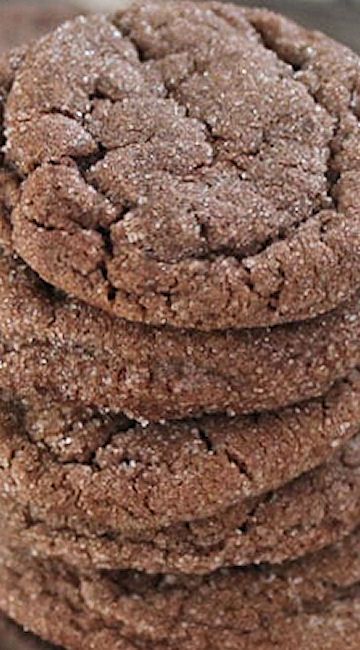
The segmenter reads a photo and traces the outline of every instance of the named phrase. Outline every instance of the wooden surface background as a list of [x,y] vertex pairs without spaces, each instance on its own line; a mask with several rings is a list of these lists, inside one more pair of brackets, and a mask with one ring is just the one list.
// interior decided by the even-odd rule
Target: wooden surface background
[[319,29],[329,34],[360,52],[360,0],[252,0],[246,0],[243,4],[258,6],[265,6],[271,9],[285,13],[305,25]]

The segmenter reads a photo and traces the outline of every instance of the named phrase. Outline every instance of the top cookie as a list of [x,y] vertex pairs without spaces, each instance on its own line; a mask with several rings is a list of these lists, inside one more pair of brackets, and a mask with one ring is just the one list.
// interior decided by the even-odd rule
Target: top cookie
[[309,318],[331,309],[353,294],[360,285],[360,68],[358,56],[320,34],[309,32],[272,13],[211,3],[154,2],[124,10],[113,19],[105,16],[75,19],[41,40],[26,54],[5,104],[6,159],[23,179],[21,197],[11,215],[14,248],[44,279],[87,302],[134,321],[203,329],[262,326]]

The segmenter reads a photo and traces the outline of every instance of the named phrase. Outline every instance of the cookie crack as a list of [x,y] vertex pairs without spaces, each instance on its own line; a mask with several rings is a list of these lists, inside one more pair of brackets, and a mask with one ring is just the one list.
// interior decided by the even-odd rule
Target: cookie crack
[[[152,319],[152,310],[156,311],[160,324],[174,321],[180,324],[184,321],[186,326],[188,316],[182,314],[182,303],[188,300],[181,283],[173,280],[183,270],[191,276],[198,292],[203,276],[205,281],[217,287],[216,271],[221,268],[223,309],[226,313],[234,311],[239,297],[244,311],[242,322],[246,325],[282,322],[291,318],[287,297],[289,288],[295,281],[287,266],[288,250],[294,258],[311,228],[316,242],[323,244],[317,257],[321,259],[326,256],[325,246],[329,248],[329,256],[337,251],[331,236],[327,240],[325,231],[317,232],[317,223],[331,206],[334,210],[333,221],[339,212],[335,189],[342,173],[336,169],[336,153],[334,145],[340,126],[339,121],[335,123],[331,137],[326,145],[328,134],[320,139],[322,149],[320,167],[310,165],[309,173],[315,177],[321,176],[325,167],[326,149],[328,147],[326,182],[323,188],[323,179],[318,183],[311,178],[309,187],[304,196],[304,209],[295,206],[299,213],[294,213],[294,222],[287,222],[280,205],[266,206],[273,215],[271,220],[265,213],[266,228],[257,228],[249,234],[249,241],[239,235],[224,236],[222,226],[213,234],[207,223],[208,216],[196,211],[196,206],[190,205],[194,213],[189,230],[188,215],[180,227],[188,230],[183,244],[182,235],[174,251],[167,256],[161,242],[159,246],[154,244],[155,234],[144,219],[144,231],[137,232],[137,220],[142,218],[142,213],[135,215],[134,224],[128,223],[113,232],[111,226],[121,221],[132,211],[139,207],[138,195],[133,201],[129,200],[125,206],[117,208],[116,201],[110,190],[93,180],[89,172],[105,160],[112,149],[110,145],[103,145],[100,138],[94,135],[92,126],[86,123],[86,117],[94,108],[94,102],[108,101],[112,104],[122,102],[124,98],[111,97],[111,90],[97,90],[90,92],[87,87],[83,105],[89,107],[86,114],[76,115],[70,110],[55,108],[53,112],[80,124],[86,134],[85,143],[90,139],[95,150],[87,155],[69,156],[87,185],[91,187],[115,209],[116,215],[113,220],[106,209],[103,219],[105,226],[90,228],[102,237],[93,237],[93,248],[81,258],[73,254],[73,249],[81,250],[87,243],[86,236],[67,241],[65,236],[60,238],[64,249],[64,254],[55,260],[56,267],[60,268],[67,264],[68,257],[72,258],[64,286],[75,284],[78,296],[84,291],[88,301],[105,308],[107,304],[114,315],[126,312],[130,304],[131,319],[146,322]],[[216,141],[218,137],[208,120],[198,117],[189,107],[184,94],[178,93],[184,79],[172,84],[155,68],[157,87],[148,88],[148,73],[144,66],[157,59],[155,55],[151,57],[135,33],[130,30],[122,36],[134,50],[134,67],[142,73],[143,82],[151,95],[173,102],[180,110],[184,120],[191,119],[203,130],[204,140],[211,148],[211,160],[200,163],[186,175],[176,171],[176,167],[167,173],[180,182],[194,181],[201,182],[203,168],[212,169],[218,162]],[[41,255],[36,259],[37,252],[26,250],[25,236],[20,232],[22,215],[18,213],[13,223],[13,243],[20,251],[49,280],[54,280],[50,263],[46,263]],[[254,31],[254,37],[250,35],[263,57],[261,48],[271,49],[280,61],[287,64],[292,73],[289,79],[301,85],[315,102],[330,114],[315,93],[311,93],[306,83],[296,77],[303,66],[290,66],[285,57],[281,57],[277,47],[270,47],[261,30],[248,20]],[[329,286],[324,281],[324,291],[320,282],[315,298],[308,298],[315,304],[307,304],[305,297],[303,312],[296,313],[296,319],[311,317],[316,311],[328,309],[337,304]],[[146,266],[154,264],[155,269],[153,285],[141,276],[138,280],[132,254],[134,248],[142,271],[146,275]],[[191,327],[203,327],[202,319],[212,319],[204,313],[210,308],[206,306],[199,311],[194,307],[195,316],[191,316]],[[310,266],[310,273],[320,277],[321,269],[311,267],[316,261],[307,260],[305,246],[300,254]],[[190,58],[194,59],[193,64],[189,66],[188,79],[200,73],[194,55],[190,49]],[[212,61],[211,52],[207,52],[204,63],[199,67],[204,75]],[[57,242],[56,236],[43,234],[43,238],[40,234],[37,244],[41,248],[41,241]],[[282,80],[284,66],[275,65],[275,76]],[[231,25],[236,36],[236,21],[221,16],[222,20]],[[336,266],[344,267],[344,257],[341,251],[337,256]],[[296,167],[296,163],[284,164],[281,153],[279,166]],[[254,189],[261,203],[261,188],[254,183]],[[350,271],[344,278],[345,292],[350,281]],[[28,233],[30,238],[38,233],[29,226]],[[134,93],[131,89],[124,94],[134,100]],[[222,9],[211,9],[215,16],[221,14]],[[239,161],[237,179],[241,178],[241,161]],[[229,320],[234,323],[237,319],[232,312]],[[70,255],[65,254],[67,245],[72,250]],[[263,128],[263,140],[266,144],[266,132]],[[186,53],[184,48],[176,53],[180,55]],[[166,167],[154,170],[165,173]],[[262,144],[254,158],[260,155]],[[40,224],[29,220],[40,229]],[[148,143],[155,135],[150,133]],[[170,222],[169,229],[172,235],[172,226]],[[190,269],[184,267],[190,262]],[[265,271],[261,277],[262,265]],[[230,245],[222,246],[222,241]],[[162,94],[165,86],[166,95]],[[201,154],[200,161],[205,160]],[[116,24],[120,36],[121,31]],[[283,241],[283,246],[277,247]]]
[[[269,50],[277,56],[278,60],[286,64],[292,71],[292,79],[303,87],[309,95],[327,114],[330,118],[334,120],[334,116],[330,112],[328,108],[324,102],[320,101],[316,92],[311,92],[309,86],[298,78],[298,73],[303,70],[307,63],[306,56],[302,62],[296,65],[289,59],[285,57],[267,34],[266,29],[261,27],[256,20],[251,18],[251,8],[246,14],[249,22],[256,32],[264,48]],[[334,190],[341,177],[340,169],[334,172],[333,164],[334,158],[334,145],[340,126],[340,120],[338,115],[335,121],[333,129],[333,134],[328,144],[329,152],[326,175],[328,182],[328,196],[332,205],[336,210],[336,200],[334,196]]]
[[238,454],[233,452],[234,451],[228,448],[225,448],[225,454],[231,466],[235,466],[238,469],[240,476],[245,477],[249,483],[252,483],[254,479],[253,475],[249,469],[247,464],[244,459],[239,458]]
[[206,430],[202,427],[196,427],[195,430],[204,446],[208,454],[212,455],[216,454],[216,448],[213,443],[210,436]]
[[[269,311],[281,313],[281,298],[286,282],[286,274],[279,260],[277,289],[267,296],[258,291],[256,284],[252,279],[247,264],[250,255],[238,253],[238,247],[214,247],[210,244],[206,224],[195,214],[195,219],[200,229],[201,240],[206,244],[207,252],[203,255],[183,254],[180,260],[214,261],[217,257],[234,259],[244,273],[242,281],[249,291],[248,301],[250,305],[252,295],[258,296],[261,301],[266,300]],[[136,298],[136,302],[145,317],[146,309],[140,297],[129,291],[119,288],[109,276],[108,263],[115,258],[110,228],[98,228],[103,243],[102,258],[97,267],[103,279],[108,303],[114,304],[119,293],[127,299]],[[102,193],[97,185],[89,179],[88,171],[105,158],[110,149],[96,141],[96,151],[88,156],[74,157],[77,167],[87,184],[93,187],[100,196],[104,196],[114,207],[114,203],[108,193]],[[215,143],[216,139],[210,124],[205,120],[191,117],[187,104],[179,99],[177,89],[168,84],[166,88],[166,99],[173,101],[184,111],[185,118],[191,118],[202,126],[213,153],[213,162],[199,165],[194,171],[195,176],[204,167],[211,167],[216,159]],[[313,212],[284,230],[279,227],[279,231],[256,248],[255,259],[262,255],[276,243],[296,237],[302,226],[309,221],[316,219],[323,211],[314,208]],[[326,174],[328,181],[328,196],[333,207],[337,209],[333,191],[340,177],[340,173],[334,172],[333,157],[331,150],[332,143],[337,134],[338,124],[334,129],[333,136],[329,145],[328,170]],[[140,66],[152,60],[139,45],[132,33],[123,33],[123,37],[129,41],[136,50]],[[169,311],[176,311],[176,287],[163,292],[156,290],[157,294],[165,298],[164,304]],[[70,111],[54,109],[54,112],[81,123],[86,133],[92,138],[91,132],[86,128],[84,115],[76,117]],[[263,32],[250,21],[264,47],[274,52],[282,62],[288,63],[285,59],[281,58],[277,50],[269,45]],[[313,99],[325,108],[309,90],[305,84],[296,78],[297,69],[292,65],[292,79],[303,86]],[[105,97],[111,100],[106,93],[89,94],[90,103]],[[127,206],[117,214],[117,220],[121,220],[136,204]],[[229,282],[226,287],[228,291],[227,306],[231,305],[234,292]],[[79,273],[82,278],[92,274],[93,269]],[[198,72],[193,64],[193,71],[189,73],[189,79]],[[149,255],[160,263],[164,261],[161,257]],[[204,69],[212,62],[210,58]],[[75,263],[71,268],[77,272]],[[222,16],[225,22],[233,23]],[[214,15],[220,14],[213,9]],[[173,262],[167,262],[171,268]]]
[[[206,225],[200,223],[202,237],[206,242],[208,249],[208,254],[203,257],[198,255],[194,256],[188,256],[184,259],[207,259],[209,255],[224,256],[230,256],[237,260],[249,275],[248,269],[246,267],[247,255],[239,255],[235,249],[224,248],[218,249],[211,249],[208,242]],[[331,204],[336,209],[336,202],[333,194],[333,190],[340,178],[340,172],[335,175],[332,166],[333,157],[332,152],[332,144],[337,134],[338,125],[335,125],[332,138],[329,143],[328,170],[326,174],[328,181],[328,194]],[[282,279],[280,288],[268,297],[268,305],[271,310],[276,311],[279,309],[279,305],[283,288],[286,282],[285,272],[280,268],[279,272]],[[277,242],[289,238],[289,232],[282,234],[281,230],[277,235],[268,239],[260,249],[256,251],[256,256],[265,252]],[[319,216],[324,211],[315,209],[312,214],[297,222],[291,226],[290,231],[291,237],[307,222]],[[125,34],[137,50],[140,62],[151,60],[137,43],[130,33]],[[188,107],[180,102],[178,97],[170,87],[167,87],[167,97],[177,102],[178,105],[185,108],[187,117],[189,115],[189,111]],[[214,138],[210,124],[202,120],[196,120],[204,126],[211,144],[214,144]],[[296,79],[295,74],[297,70],[292,65],[293,75],[293,79],[305,87],[310,96],[317,102],[316,96],[310,93],[306,85]],[[173,292],[171,291],[162,294],[166,297],[168,308],[172,309],[172,302]],[[269,47],[263,35],[260,30],[255,28],[265,47]],[[249,278],[247,285],[251,292],[257,293],[256,288]],[[116,296],[117,289],[113,287],[113,296]],[[189,74],[189,78],[197,72],[195,70]],[[229,295],[229,303],[231,300],[231,295]],[[270,48],[275,53],[278,55],[274,49]],[[283,62],[287,62],[279,57]]]

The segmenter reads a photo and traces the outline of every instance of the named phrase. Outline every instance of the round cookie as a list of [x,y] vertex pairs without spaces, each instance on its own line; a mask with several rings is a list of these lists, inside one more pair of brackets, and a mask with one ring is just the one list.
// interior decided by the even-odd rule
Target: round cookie
[[44,3],[35,2],[27,2],[12,0],[11,1],[0,4],[0,53],[39,37],[54,29],[62,22],[74,17],[80,12],[71,7],[69,3],[55,4],[44,6]]
[[60,645],[67,650],[93,650],[106,647],[110,650],[178,650],[256,650],[292,650],[296,647],[300,650],[357,650],[360,642],[360,605],[359,596],[360,562],[360,536],[358,531],[338,545],[297,562],[280,566],[225,570],[203,577],[148,576],[130,571],[80,573],[55,560],[49,561],[19,552],[16,548],[0,548],[0,607],[14,619],[44,638]]
[[[77,523],[61,522],[55,527],[42,520],[38,509],[31,504],[20,507],[10,499],[0,499],[0,511],[4,529],[3,542],[12,542],[43,557],[56,558],[82,570],[105,569],[132,569],[144,571],[150,574],[167,572],[204,575],[221,568],[232,566],[242,566],[266,562],[276,564],[303,556],[337,542],[360,525],[360,435],[351,441],[328,463],[306,474],[278,490],[244,502],[219,512],[211,518],[183,522],[167,528],[148,530],[126,535],[119,531],[96,527],[96,513],[93,522],[84,528]],[[59,500],[65,496],[60,487]]]
[[144,422],[187,417],[208,412],[238,414],[277,408],[324,394],[338,378],[344,377],[350,369],[360,364],[360,305],[358,299],[317,320],[272,329],[205,333],[170,329],[157,329],[112,318],[104,313],[68,299],[41,281],[17,260],[0,256],[0,300],[2,307],[0,315],[0,385],[16,393],[48,392],[59,400],[70,400],[123,412]]
[[5,105],[6,159],[23,178],[21,197],[11,215],[14,248],[45,280],[91,304],[130,320],[208,330],[272,325],[317,316],[347,300],[360,288],[360,229],[359,225],[360,143],[358,126],[360,86],[359,57],[319,33],[309,32],[271,14],[212,3],[151,2],[126,9],[113,19],[103,16],[76,19],[40,41],[26,55]]
[[[0,482],[3,518],[10,518],[8,528],[23,529],[23,538],[33,545],[47,547],[47,553],[64,554],[76,564],[112,567],[133,567],[154,571],[205,572],[226,563],[282,559],[331,542],[358,523],[359,512],[358,495],[357,439],[349,441],[360,432],[360,376],[356,373],[335,386],[325,398],[276,413],[239,418],[211,417],[143,428],[119,416],[104,414],[71,404],[58,404],[48,401],[33,407],[3,396],[0,414]],[[290,481],[311,470],[310,474],[289,485]]]
[[[360,362],[359,335],[359,296],[332,314],[311,322],[260,331],[198,333],[168,328],[155,329],[125,322],[65,298],[13,259],[0,257],[0,296],[2,307],[0,318],[0,341],[2,360],[0,372],[0,384],[15,392],[28,391],[31,387],[52,392],[56,397],[127,412],[132,417],[144,420],[174,419],[207,412],[225,412],[241,413],[277,408],[322,394],[339,378]],[[9,216],[17,200],[19,182],[12,171],[4,168],[0,176],[0,243],[8,252],[12,249]],[[0,96],[5,100],[12,85],[15,71],[21,67],[25,51],[17,51],[0,61]]]

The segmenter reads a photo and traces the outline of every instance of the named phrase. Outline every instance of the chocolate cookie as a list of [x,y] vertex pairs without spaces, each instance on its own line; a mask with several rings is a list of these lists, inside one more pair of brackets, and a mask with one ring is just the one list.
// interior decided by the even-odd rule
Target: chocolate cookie
[[[2,306],[0,317],[0,343],[3,362],[0,371],[0,385],[7,386],[16,392],[34,387],[49,390],[62,399],[81,400],[88,404],[120,410],[141,419],[179,418],[206,412],[223,412],[228,409],[235,413],[277,408],[322,394],[339,378],[360,362],[359,335],[359,294],[349,303],[332,314],[311,322],[260,331],[198,333],[168,328],[155,329],[125,322],[65,298],[28,271],[15,260],[0,258],[0,295]],[[17,202],[19,181],[12,171],[4,169],[0,178],[0,244],[11,251],[9,215]],[[22,66],[24,51],[16,51],[0,63],[0,94],[5,100],[12,85],[15,71]]]
[[186,417],[206,412],[241,413],[276,408],[326,393],[335,380],[346,375],[353,366],[360,365],[360,306],[358,297],[351,303],[317,320],[272,329],[205,333],[176,330],[169,328],[157,329],[112,318],[104,313],[68,299],[41,281],[25,267],[10,257],[0,257],[0,349],[1,353],[0,386],[17,393],[48,392],[58,399],[84,402],[89,405],[124,411],[130,416],[143,420],[156,420]]
[[209,3],[152,2],[122,11],[116,18],[92,17],[68,23],[29,50],[5,105],[6,159],[24,179],[21,198],[11,216],[15,249],[44,279],[91,304],[129,320],[202,329],[272,325],[317,316],[350,298],[360,286],[360,229],[359,225],[360,145],[358,125],[360,86],[359,57],[319,33],[309,32],[272,14]]
[[[3,541],[15,542],[25,550],[30,549],[43,557],[58,558],[79,569],[134,569],[153,573],[207,574],[220,568],[269,562],[273,564],[300,557],[335,543],[353,531],[360,523],[360,437],[358,436],[349,443],[329,462],[276,491],[233,506],[211,518],[183,522],[167,528],[143,530],[129,535],[113,529],[96,526],[96,511],[93,505],[93,520],[86,527],[63,519],[54,527],[42,518],[41,508],[33,507],[31,502],[21,507],[10,499],[0,499],[0,511],[3,524]],[[59,487],[59,500],[66,498],[63,490]]]
[[4,124],[4,105],[13,82],[15,73],[19,68],[24,58],[27,51],[27,46],[20,48],[16,48],[5,54],[0,54],[0,245],[2,249],[8,250],[12,250],[11,235],[10,215],[18,197],[20,185],[20,179],[14,170],[5,169],[4,160],[3,147],[5,143]]
[[[89,409],[45,402],[35,408],[2,397],[0,450],[0,486],[3,502],[0,511],[10,519],[8,528],[24,529],[24,539],[48,548],[48,553],[64,554],[77,564],[113,567],[135,567],[148,570],[207,571],[224,563],[243,563],[263,559],[284,559],[335,539],[359,522],[357,441],[348,442],[360,429],[359,375],[355,374],[345,382],[341,382],[323,399],[277,413],[234,419],[209,417],[202,420],[151,426],[144,429],[120,416],[102,415]],[[279,492],[280,487],[322,464],[326,465]]]
[[360,639],[360,600],[359,591],[360,569],[360,536],[357,532],[337,546],[294,563],[281,566],[225,570],[203,577],[148,576],[130,571],[82,573],[58,561],[44,560],[3,546],[0,550],[0,607],[15,620],[41,636],[70,650],[86,650],[100,648],[112,650],[178,650],[274,650],[279,647],[283,650],[326,650],[358,650]]
[[52,3],[44,6],[44,3],[36,2],[19,2],[16,0],[9,2],[1,3],[0,8],[0,52],[2,52],[31,40],[37,38],[54,29],[62,22],[74,17],[80,12],[71,6],[67,2],[59,4]]

